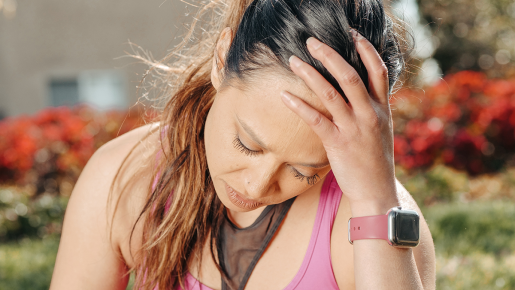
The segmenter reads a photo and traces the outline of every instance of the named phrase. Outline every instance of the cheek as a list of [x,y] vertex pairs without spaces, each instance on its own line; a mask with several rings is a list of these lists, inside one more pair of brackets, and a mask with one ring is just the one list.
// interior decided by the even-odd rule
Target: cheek
[[301,182],[295,179],[290,177],[291,178],[286,178],[284,181],[279,183],[281,185],[280,187],[282,199],[285,200],[289,199],[295,196],[297,196],[304,192],[312,186],[308,186]]
[[212,176],[217,170],[218,165],[221,161],[216,157],[220,156],[216,153],[220,151],[219,137],[218,139],[216,130],[219,126],[218,123],[219,121],[216,115],[216,111],[213,111],[213,107],[208,114],[205,125],[204,134],[204,138],[205,150],[208,168]]
[[241,167],[244,156],[233,147],[233,141],[235,132],[233,128],[234,125],[228,120],[216,114],[216,111],[215,114],[209,114],[206,120],[204,135],[204,139],[206,151],[206,155],[209,171],[213,177],[236,170]]

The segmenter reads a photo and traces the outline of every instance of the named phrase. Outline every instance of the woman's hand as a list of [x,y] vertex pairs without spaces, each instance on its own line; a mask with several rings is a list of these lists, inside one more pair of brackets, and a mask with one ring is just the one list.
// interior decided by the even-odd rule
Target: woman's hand
[[319,98],[331,116],[326,116],[299,98],[287,92],[282,92],[282,97],[285,104],[309,125],[322,140],[332,170],[342,191],[349,200],[353,216],[385,214],[388,209],[399,204],[396,193],[396,180],[394,171],[393,138],[392,120],[390,111],[389,100],[388,72],[384,63],[371,43],[353,30],[354,39],[357,50],[368,72],[369,79],[370,95],[356,70],[330,47],[313,38],[307,40],[308,48],[313,57],[319,60],[338,82],[349,100],[348,104],[332,85],[312,67],[295,56],[290,57],[290,66],[293,72],[300,77]]

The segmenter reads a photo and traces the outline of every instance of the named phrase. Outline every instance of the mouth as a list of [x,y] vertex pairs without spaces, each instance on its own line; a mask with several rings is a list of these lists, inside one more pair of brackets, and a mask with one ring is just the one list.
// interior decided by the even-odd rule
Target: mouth
[[262,203],[243,197],[240,193],[235,190],[226,183],[225,184],[226,191],[227,193],[230,201],[236,206],[242,209],[247,210],[249,211],[257,208],[263,205]]

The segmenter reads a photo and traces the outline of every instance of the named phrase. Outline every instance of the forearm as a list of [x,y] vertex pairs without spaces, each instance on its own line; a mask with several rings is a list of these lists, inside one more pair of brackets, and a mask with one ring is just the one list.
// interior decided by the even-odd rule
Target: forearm
[[[378,239],[363,239],[353,241],[354,255],[354,265],[356,290],[367,289],[423,289],[421,279],[416,264],[412,248],[398,248],[388,245],[387,241]],[[355,203],[351,204],[352,217],[368,216],[375,215],[384,215],[390,208],[401,205],[395,197],[388,201]]]

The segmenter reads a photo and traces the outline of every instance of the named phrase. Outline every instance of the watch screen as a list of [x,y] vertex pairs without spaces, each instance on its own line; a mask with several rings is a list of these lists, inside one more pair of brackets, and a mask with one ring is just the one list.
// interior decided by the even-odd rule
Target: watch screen
[[400,242],[419,241],[419,216],[411,213],[397,213],[397,240]]

